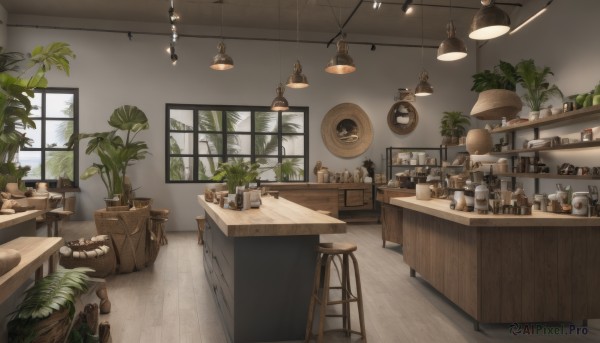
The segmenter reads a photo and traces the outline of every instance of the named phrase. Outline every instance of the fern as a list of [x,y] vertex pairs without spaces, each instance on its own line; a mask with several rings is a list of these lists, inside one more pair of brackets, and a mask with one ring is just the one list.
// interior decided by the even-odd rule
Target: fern
[[14,313],[14,318],[25,319],[40,319],[45,318],[64,307],[70,308],[74,305],[75,297],[82,292],[87,290],[89,277],[84,273],[94,271],[89,268],[76,268],[72,269],[61,269],[49,275],[36,283],[29,289],[25,293],[25,297]]

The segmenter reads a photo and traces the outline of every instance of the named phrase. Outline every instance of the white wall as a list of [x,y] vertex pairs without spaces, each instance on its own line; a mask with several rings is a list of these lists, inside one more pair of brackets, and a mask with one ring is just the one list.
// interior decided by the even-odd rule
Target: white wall
[[[107,120],[115,107],[125,104],[137,105],[149,116],[151,129],[138,137],[148,142],[153,155],[129,169],[138,196],[154,197],[154,207],[169,207],[172,211],[169,230],[195,230],[194,217],[201,212],[195,196],[203,192],[203,184],[166,184],[164,172],[165,154],[165,103],[252,105],[270,105],[279,79],[279,50],[277,42],[245,41],[227,41],[228,52],[235,60],[235,68],[227,72],[217,72],[207,68],[216,51],[217,41],[212,39],[182,38],[177,45],[178,65],[173,67],[165,50],[168,40],[167,36],[135,35],[131,42],[124,34],[9,27],[10,47],[11,51],[30,51],[34,46],[55,41],[69,42],[77,55],[71,66],[71,78],[54,73],[49,76],[50,86],[77,87],[80,92],[80,132],[93,132],[108,129]],[[418,127],[410,134],[401,136],[391,132],[387,126],[386,117],[398,87],[415,88],[421,68],[421,50],[413,48],[380,47],[371,52],[368,46],[350,46],[350,52],[359,70],[351,75],[339,76],[327,74],[323,68],[336,49],[314,44],[302,44],[300,59],[311,86],[304,90],[287,90],[285,94],[291,105],[310,107],[310,170],[318,159],[334,170],[355,168],[366,158],[372,158],[379,170],[384,171],[381,159],[387,146],[436,146],[440,144],[439,121],[443,111],[458,109],[468,114],[476,96],[468,91],[475,63],[474,54],[464,60],[453,63],[443,63],[435,60],[435,49],[425,49],[425,64],[436,93],[432,96],[418,99],[415,105],[420,114]],[[364,155],[351,159],[341,159],[334,156],[323,146],[320,131],[321,120],[329,109],[342,102],[353,102],[362,107],[370,117],[375,131],[373,143]],[[79,182],[82,192],[78,196],[78,215],[80,219],[92,219],[94,210],[103,207],[104,188],[98,177]],[[296,57],[295,43],[281,43],[282,79],[287,79]],[[93,161],[80,146],[80,173]]]
[[[587,92],[600,82],[600,44],[598,44],[597,17],[600,12],[600,1],[594,0],[555,0],[545,13],[513,35],[509,35],[490,41],[479,49],[480,65],[484,68],[489,68],[503,59],[514,64],[523,59],[533,58],[538,66],[549,66],[555,74],[551,79],[562,91],[565,96]],[[600,166],[597,149],[582,149],[542,153],[542,158],[555,171],[556,165],[566,162],[579,166]],[[581,129],[600,125],[599,119],[589,122],[562,126],[555,129],[540,131],[540,137],[547,137],[557,135],[562,137],[579,138]],[[555,183],[571,184],[575,191],[587,191],[587,184],[596,184],[600,186],[600,182],[565,180],[540,180],[541,192],[551,193],[556,190]],[[521,11],[527,15],[542,7],[546,2],[538,2]],[[533,184],[531,180],[523,179],[524,183],[529,194],[533,193]],[[520,135],[519,143],[526,138],[532,139],[532,133],[527,135]],[[524,106],[521,116],[526,118],[529,110]],[[556,106],[560,106],[562,99],[554,99],[552,103]],[[518,23],[526,18],[513,18],[513,23]],[[518,88],[517,92],[522,95],[522,91]]]
[[7,18],[8,16],[6,11],[2,5],[0,3],[0,47],[5,48],[7,45]]

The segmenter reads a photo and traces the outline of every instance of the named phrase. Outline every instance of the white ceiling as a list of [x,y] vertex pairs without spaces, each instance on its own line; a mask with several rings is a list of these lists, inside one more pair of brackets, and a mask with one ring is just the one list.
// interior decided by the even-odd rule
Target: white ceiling
[[[229,27],[261,29],[278,29],[278,2],[281,10],[281,30],[296,30],[296,7],[299,2],[300,30],[328,34],[332,37],[338,32],[338,21],[344,22],[361,0],[224,0],[223,8],[224,26]],[[404,0],[393,0],[383,1],[379,10],[373,10],[373,0],[364,0],[345,28],[350,40],[352,34],[414,38],[421,36],[421,9],[424,20],[424,39],[443,39],[445,35],[445,27],[450,17],[449,0],[414,0],[414,12],[409,16],[400,11]],[[7,23],[11,24],[11,15],[27,15],[125,21],[151,23],[168,23],[167,14],[171,0],[0,0],[0,4],[6,9],[9,15]],[[175,11],[181,16],[181,25],[199,25],[220,26],[221,4],[216,0],[174,0]],[[470,23],[475,12],[481,6],[479,0],[452,0],[452,17],[457,28],[457,35],[463,38],[467,36]],[[522,4],[525,0],[497,0],[497,5],[512,16],[518,12]]]

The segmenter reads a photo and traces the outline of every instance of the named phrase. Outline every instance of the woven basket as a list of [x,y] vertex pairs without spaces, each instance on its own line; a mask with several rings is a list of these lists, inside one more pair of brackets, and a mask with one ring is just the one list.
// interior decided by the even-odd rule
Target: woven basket
[[58,311],[56,311],[46,318],[43,319],[36,324],[34,328],[38,336],[33,341],[33,343],[55,343],[64,342],[70,328],[71,319],[69,316],[69,312],[67,308],[62,308]]
[[[79,241],[70,241],[65,244],[74,251],[86,251],[93,250],[103,245],[107,245],[111,246],[107,243],[107,241],[86,241],[85,244],[81,245],[80,246]],[[110,239],[109,237],[108,242],[109,243],[110,243]]]
[[[103,278],[115,272],[116,266],[116,254],[112,242],[110,238],[107,240],[93,243],[100,243],[96,246],[106,245],[109,247],[109,251],[102,256],[90,258],[74,258],[71,256],[67,257],[61,255],[59,264],[66,268],[71,269],[77,267],[88,267],[94,270],[94,272],[87,272],[86,274],[91,277]],[[77,250],[71,248],[75,251],[91,250],[96,248],[91,248],[91,243],[87,249]]]

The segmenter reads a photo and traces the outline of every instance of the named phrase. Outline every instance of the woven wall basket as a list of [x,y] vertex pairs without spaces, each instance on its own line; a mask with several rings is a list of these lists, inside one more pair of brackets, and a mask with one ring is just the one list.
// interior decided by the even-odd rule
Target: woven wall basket
[[331,153],[339,157],[350,158],[358,156],[365,152],[371,144],[373,137],[373,132],[372,125],[368,116],[361,107],[352,103],[342,103],[335,106],[326,113],[321,125],[321,133],[324,144]]
[[487,120],[501,120],[504,116],[508,120],[515,118],[522,108],[522,102],[519,96],[513,91],[501,89],[491,89],[479,93],[478,99],[472,109],[470,114],[478,119]]

